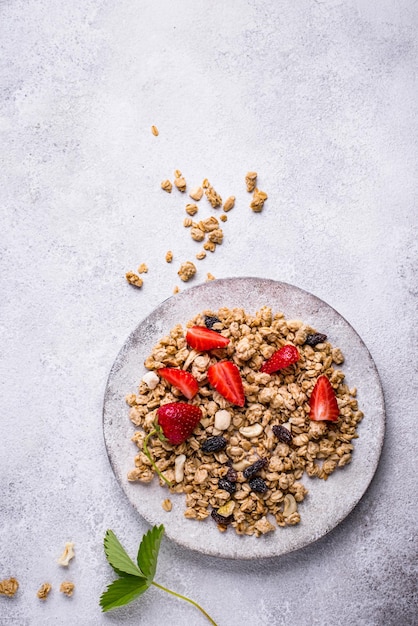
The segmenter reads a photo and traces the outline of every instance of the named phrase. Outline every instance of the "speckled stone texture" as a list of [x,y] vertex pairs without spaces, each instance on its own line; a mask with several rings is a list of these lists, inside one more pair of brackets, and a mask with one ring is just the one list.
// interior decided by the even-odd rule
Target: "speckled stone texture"
[[[0,624],[22,626],[134,624],[152,626],[209,623],[193,607],[154,589],[125,609],[102,616],[97,599],[114,575],[104,558],[102,540],[107,527],[113,529],[133,555],[147,523],[136,513],[117,483],[108,460],[102,434],[102,405],[107,376],[118,352],[131,331],[181,284],[177,268],[201,249],[182,225],[187,198],[174,189],[170,196],[158,187],[178,167],[192,186],[207,177],[222,196],[236,195],[237,201],[224,226],[224,244],[197,264],[198,272],[190,285],[204,283],[207,271],[216,277],[259,276],[295,284],[328,302],[351,323],[367,345],[379,371],[386,400],[387,430],[379,468],[363,499],[340,525],[313,545],[274,559],[241,562],[200,555],[168,540],[163,541],[156,580],[200,602],[220,626],[408,626],[416,624],[417,445],[416,424],[417,215],[416,210],[417,150],[416,82],[418,5],[411,0],[299,0],[196,1],[4,0],[0,3],[0,154],[1,278],[0,578],[15,576],[21,584],[15,599],[0,597]],[[259,172],[259,187],[270,195],[262,214],[252,214],[243,178],[249,169]],[[127,284],[123,275],[145,261],[150,268],[141,291]],[[67,571],[56,564],[67,540],[75,543],[76,556]],[[45,604],[36,598],[36,590],[47,580],[54,588]],[[58,593],[63,579],[76,584],[72,599]],[[198,218],[215,213],[204,198],[199,205]],[[163,260],[169,248],[175,253],[172,265]],[[161,135],[153,137],[150,125],[157,125]]]

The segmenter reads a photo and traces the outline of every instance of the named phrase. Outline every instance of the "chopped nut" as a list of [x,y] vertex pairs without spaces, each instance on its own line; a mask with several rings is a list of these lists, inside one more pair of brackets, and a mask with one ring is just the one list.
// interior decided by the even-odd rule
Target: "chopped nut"
[[284,499],[283,517],[285,517],[285,518],[290,516],[297,511],[297,504],[295,499],[293,495],[291,494],[287,494]]
[[228,218],[226,214],[221,214],[220,216],[220,220],[224,222],[226,222]]
[[16,578],[11,577],[10,579],[7,579],[0,581],[0,595],[5,595],[9,597],[13,597],[17,591],[19,587],[19,584]]
[[198,212],[198,208],[196,204],[188,203],[190,204],[187,204],[185,209],[187,213],[191,216],[193,216]]
[[167,179],[161,182],[161,188],[165,191],[169,193],[171,193],[172,189],[172,184],[170,180]]
[[68,566],[71,559],[75,557],[74,548],[74,543],[72,542],[66,542],[65,545],[64,551],[63,553],[57,561],[59,565],[66,567]]
[[207,281],[211,281],[216,279],[215,278],[211,273],[207,273]]
[[205,250],[212,252],[214,252],[216,248],[216,244],[214,242],[208,241],[206,242],[205,242],[204,246],[203,246]]
[[234,206],[235,204],[235,196],[231,196],[229,197],[228,197],[223,206],[223,211],[226,212],[230,211]]
[[162,503],[162,507],[165,511],[170,512],[172,509],[172,504],[171,500],[167,498],[168,499],[164,499]]
[[173,259],[173,255],[172,251],[167,251],[166,256],[165,254],[165,259],[167,263],[171,263]]
[[196,254],[196,259],[201,260],[205,258],[206,256],[206,252],[204,250],[200,251],[200,252]]
[[142,263],[138,268],[138,274],[146,273],[148,272],[148,268],[146,264],[144,263]]
[[215,429],[220,430],[226,430],[229,428],[231,421],[231,415],[228,410],[223,409],[216,412],[215,415],[214,425]]
[[253,199],[250,205],[251,209],[255,212],[261,212],[263,208],[265,200],[269,197],[267,195],[265,192],[261,191],[256,188],[254,191]]
[[69,597],[73,596],[73,592],[75,587],[74,583],[67,581],[65,581],[61,583],[60,587],[60,591]]
[[151,131],[154,136],[158,136],[159,134],[158,128],[154,125],[151,126]]
[[186,456],[183,454],[181,454],[175,457],[175,481],[178,483],[182,482],[184,477],[184,467],[186,459]]
[[195,187],[190,191],[189,195],[193,200],[198,201],[202,198],[203,192],[203,191],[202,187]]
[[185,218],[183,222],[183,226],[187,228],[191,227],[193,224],[193,220],[190,218]]
[[199,242],[204,240],[205,236],[205,234],[200,228],[194,227],[193,227],[190,232],[192,239]]
[[49,583],[44,583],[40,588],[37,593],[37,597],[42,600],[46,600],[46,599],[50,592],[52,588],[51,584]]
[[151,390],[155,389],[160,381],[160,380],[157,374],[153,371],[148,371],[142,378],[142,382],[144,382],[150,390]]
[[221,244],[223,240],[223,233],[222,229],[216,229],[209,233],[208,238],[208,240],[212,242],[217,244]]
[[212,186],[210,186],[206,189],[205,194],[208,200],[213,208],[216,208],[222,205],[222,199],[221,197],[215,190]]
[[244,437],[249,438],[258,437],[263,432],[263,428],[261,424],[257,423],[255,423],[250,426],[246,427],[242,427],[238,430]]
[[128,271],[125,275],[127,281],[132,285],[138,288],[141,288],[143,284],[143,281],[138,275],[131,271]]
[[178,274],[180,278],[183,282],[187,282],[189,280],[195,275],[196,271],[196,267],[192,262],[188,261],[181,265]]
[[246,175],[245,179],[247,191],[250,192],[254,191],[254,190],[256,186],[257,172],[248,172]]

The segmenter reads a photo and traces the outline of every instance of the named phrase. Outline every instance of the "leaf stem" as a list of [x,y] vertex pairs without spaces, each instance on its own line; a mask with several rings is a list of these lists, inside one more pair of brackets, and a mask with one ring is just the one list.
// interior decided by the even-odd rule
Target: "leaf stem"
[[172,488],[172,483],[165,477],[157,466],[155,462],[152,457],[147,445],[150,437],[154,435],[158,435],[158,430],[154,429],[145,437],[143,445],[143,449],[144,453],[150,461],[153,467],[157,473],[168,486]]
[[167,592],[173,595],[190,603],[200,610],[213,626],[218,626],[215,622],[198,603],[187,597],[173,591],[161,585],[154,581],[151,584],[157,587],[162,590]]

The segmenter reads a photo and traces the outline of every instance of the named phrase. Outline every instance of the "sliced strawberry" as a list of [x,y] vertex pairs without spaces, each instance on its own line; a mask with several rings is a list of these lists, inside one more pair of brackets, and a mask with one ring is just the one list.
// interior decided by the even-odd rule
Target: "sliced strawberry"
[[157,411],[158,423],[168,441],[173,445],[178,445],[182,443],[190,437],[203,415],[201,409],[197,406],[179,402],[175,402],[160,406]]
[[163,377],[166,381],[180,390],[187,399],[191,400],[195,396],[199,389],[198,382],[192,374],[184,370],[172,368],[160,368],[157,373]]
[[277,371],[285,368],[298,361],[300,357],[300,355],[296,347],[292,345],[285,345],[275,352],[262,366],[260,370],[261,372],[270,374]]
[[329,380],[325,375],[321,375],[317,380],[310,398],[310,419],[316,421],[338,421],[339,415],[339,410],[337,400],[333,389]]
[[194,326],[189,328],[186,335],[186,340],[189,346],[198,351],[206,351],[217,348],[224,348],[230,343],[230,339],[213,330],[209,329],[204,326]]
[[245,403],[245,398],[243,384],[238,367],[232,361],[220,361],[210,366],[207,373],[207,376],[210,383],[223,397],[233,404],[243,407]]

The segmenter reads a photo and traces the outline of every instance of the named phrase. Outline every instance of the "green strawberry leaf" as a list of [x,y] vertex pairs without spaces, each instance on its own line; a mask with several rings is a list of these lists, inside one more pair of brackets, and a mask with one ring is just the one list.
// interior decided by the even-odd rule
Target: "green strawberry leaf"
[[112,530],[107,530],[104,540],[104,548],[107,559],[109,563],[117,574],[121,576],[131,575],[140,578],[144,578],[144,574],[130,558]]
[[144,578],[140,578],[135,575],[125,575],[125,576],[114,581],[108,586],[106,591],[100,596],[100,604],[103,612],[106,612],[117,607],[124,606],[142,594],[148,589],[149,585],[148,581]]
[[139,567],[150,584],[152,583],[155,575],[157,564],[158,554],[164,530],[164,525],[155,526],[144,535],[140,544],[138,552],[137,561]]

